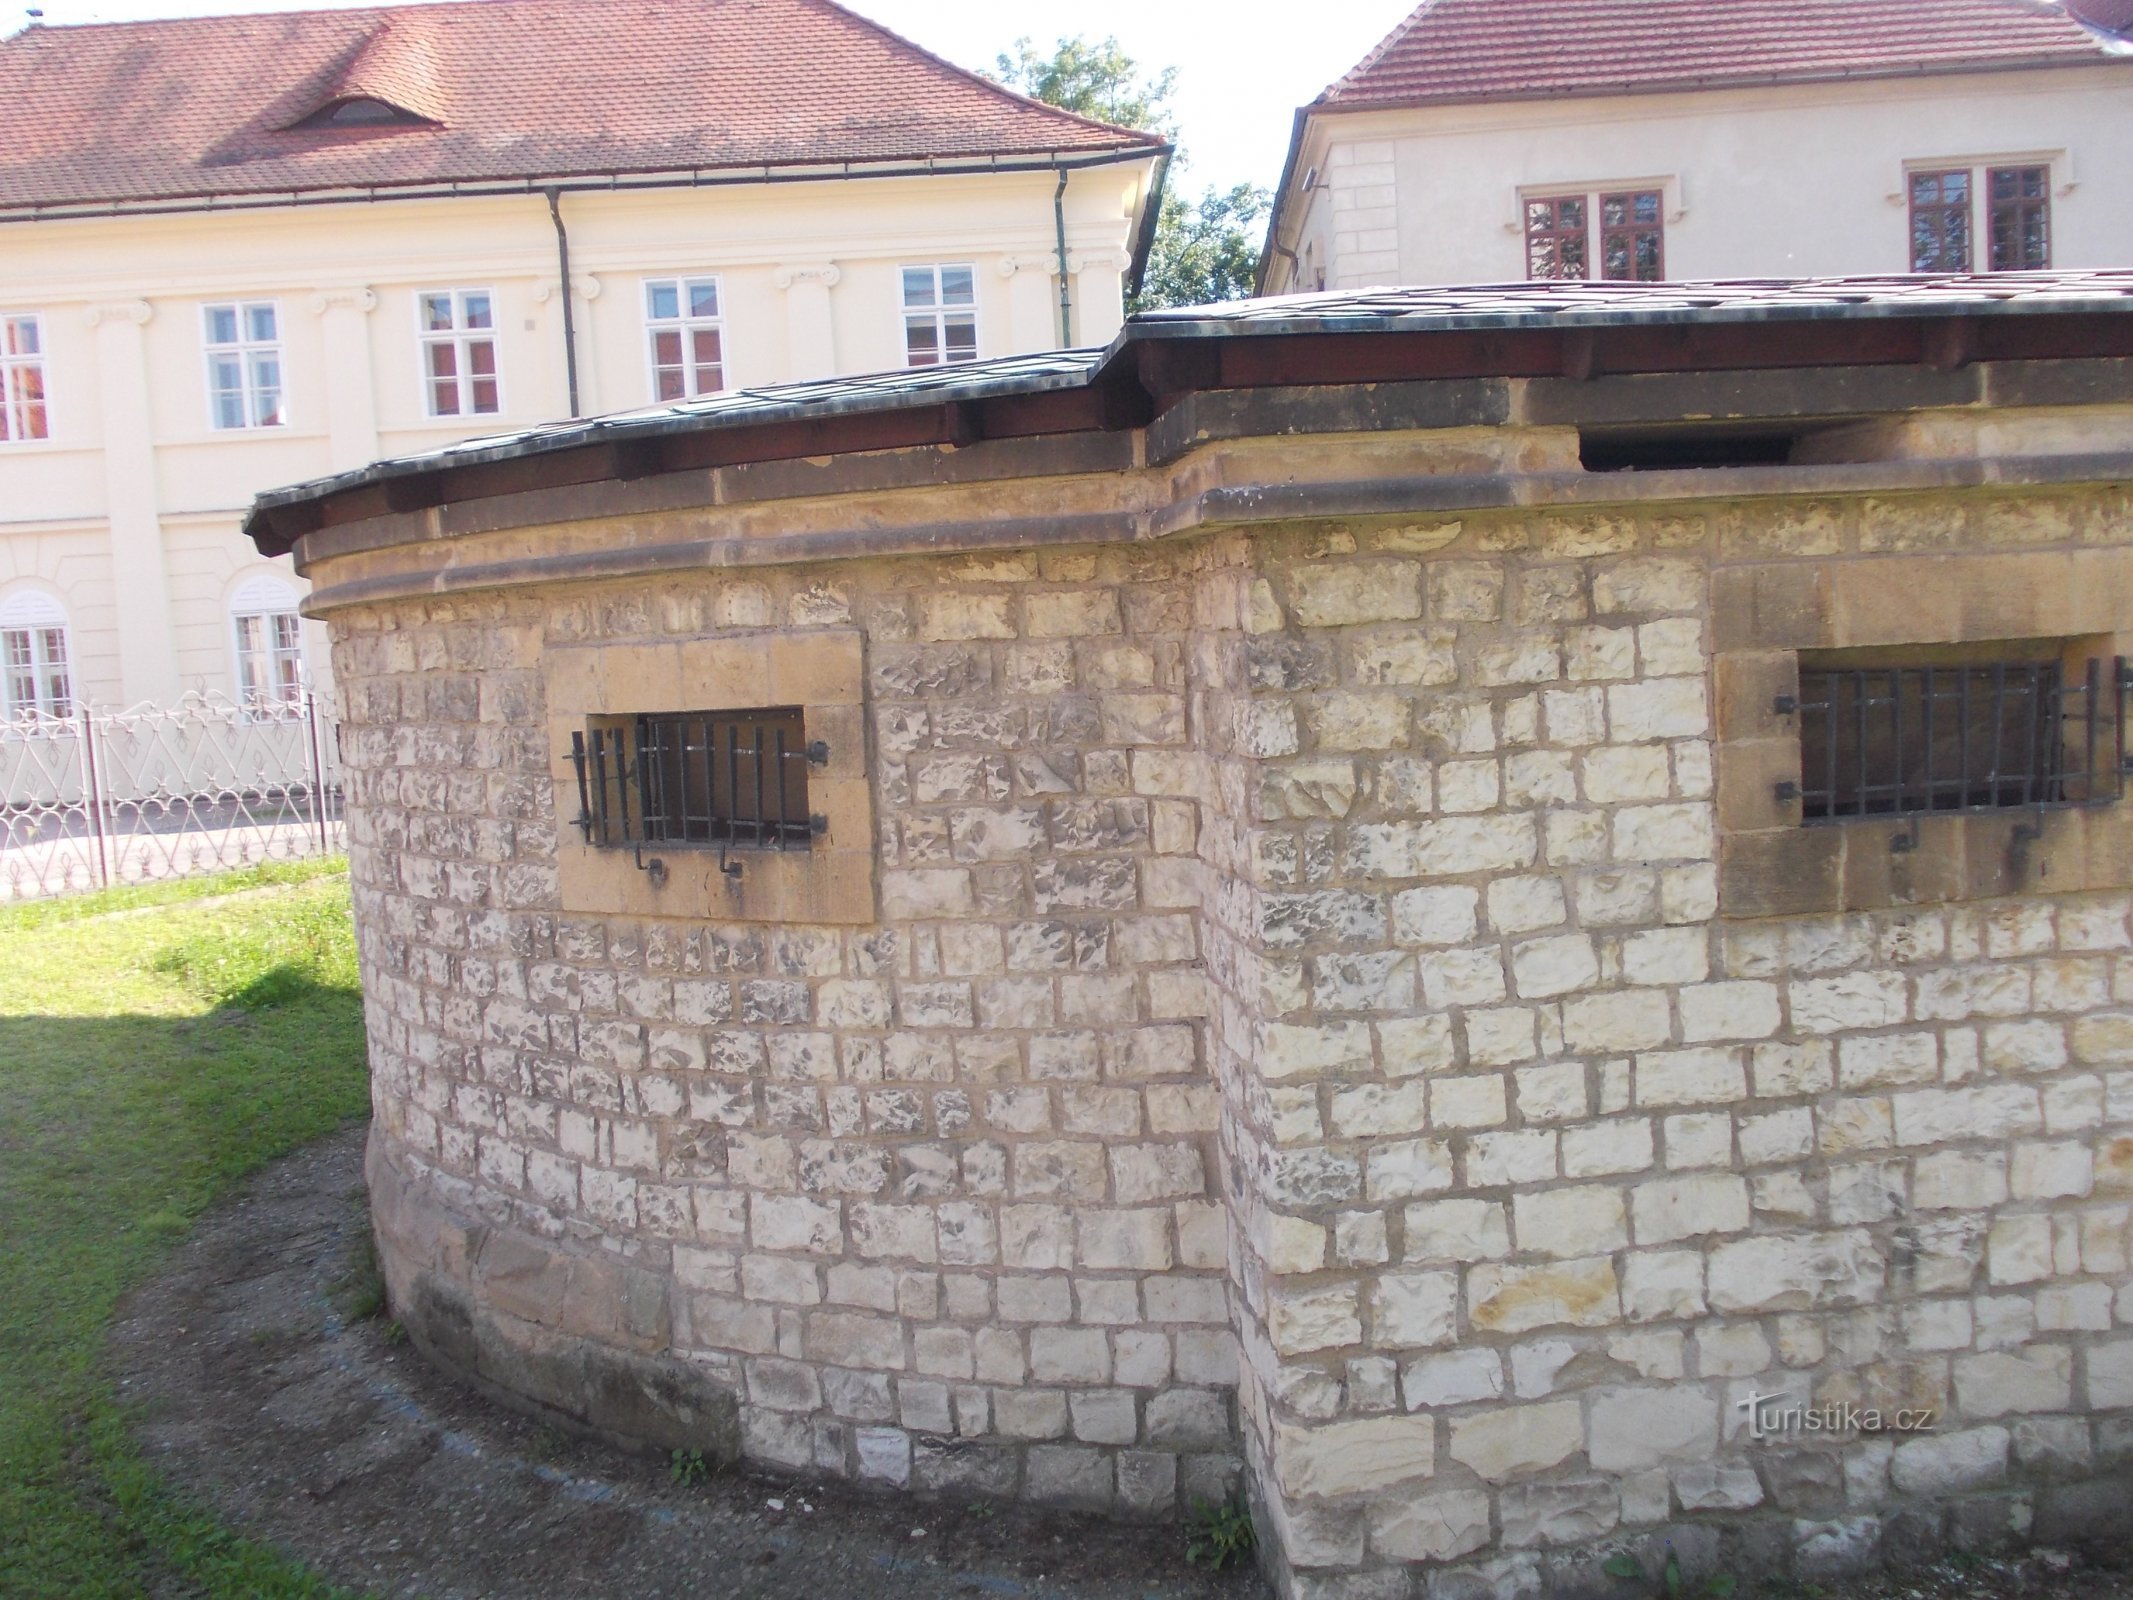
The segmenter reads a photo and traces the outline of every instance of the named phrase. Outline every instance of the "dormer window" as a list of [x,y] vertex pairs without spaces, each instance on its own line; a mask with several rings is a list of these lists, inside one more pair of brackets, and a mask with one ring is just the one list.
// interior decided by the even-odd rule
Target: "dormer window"
[[429,120],[383,99],[367,96],[355,96],[334,101],[301,120],[295,127],[307,129],[379,127],[400,125],[429,126]]

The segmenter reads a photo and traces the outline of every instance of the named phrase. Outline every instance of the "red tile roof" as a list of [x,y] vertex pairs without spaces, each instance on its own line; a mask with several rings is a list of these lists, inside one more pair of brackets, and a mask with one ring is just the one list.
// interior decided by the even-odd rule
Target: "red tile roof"
[[[449,4],[28,29],[0,43],[0,99],[11,131],[0,152],[0,208],[270,195],[320,190],[952,158],[1011,160],[1155,150],[1161,139],[1090,121],[1010,93],[825,0],[462,0]],[[341,99],[384,99],[427,122],[302,128],[295,125]]]
[[[1314,104],[1317,109],[1689,89],[1721,85],[2093,63],[2107,59],[2096,37],[2047,0],[1428,0]],[[2074,0],[2090,13],[2124,6],[2127,0]]]

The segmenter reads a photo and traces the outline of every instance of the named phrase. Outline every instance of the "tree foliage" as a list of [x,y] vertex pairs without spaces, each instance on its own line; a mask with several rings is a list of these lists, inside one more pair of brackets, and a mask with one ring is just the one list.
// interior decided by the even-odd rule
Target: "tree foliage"
[[[1268,190],[1254,184],[1239,184],[1226,191],[1208,187],[1188,198],[1182,184],[1187,157],[1181,148],[1173,155],[1143,285],[1128,309],[1201,304],[1242,298],[1251,294],[1263,226],[1272,202]],[[1071,112],[1176,140],[1171,101],[1179,69],[1171,67],[1149,77],[1113,36],[1096,43],[1080,36],[1060,39],[1050,53],[1039,51],[1027,37],[1017,41],[1014,54],[1000,54],[993,77],[1008,88]]]
[[1224,192],[1211,187],[1189,202],[1174,183],[1165,190],[1155,239],[1140,291],[1132,309],[1203,304],[1246,298],[1252,293],[1260,247],[1260,230],[1270,205],[1267,190],[1247,182]]
[[1017,40],[1014,55],[1000,54],[996,59],[995,80],[1019,93],[1076,114],[1173,139],[1176,126],[1169,104],[1178,76],[1174,66],[1151,78],[1142,79],[1138,65],[1111,36],[1095,44],[1080,36],[1059,40],[1051,54],[1040,53],[1027,36]]

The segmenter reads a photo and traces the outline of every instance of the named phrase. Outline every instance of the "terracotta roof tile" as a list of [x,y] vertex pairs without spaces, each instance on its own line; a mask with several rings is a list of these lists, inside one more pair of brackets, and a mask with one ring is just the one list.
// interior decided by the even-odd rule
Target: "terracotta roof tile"
[[[1086,120],[1010,93],[825,0],[464,0],[442,5],[198,18],[75,27],[32,27],[0,43],[0,104],[9,107],[10,140],[0,154],[0,208],[292,193],[313,190],[956,157],[1008,159],[1158,148],[1161,139]],[[296,128],[314,112],[353,96],[383,99],[431,123]]]
[[[1428,0],[1315,103],[1326,108],[1694,88],[1737,83],[1903,75],[1932,71],[2091,63],[2108,59],[2096,37],[2047,0]],[[2099,15],[2128,0],[2073,0]]]

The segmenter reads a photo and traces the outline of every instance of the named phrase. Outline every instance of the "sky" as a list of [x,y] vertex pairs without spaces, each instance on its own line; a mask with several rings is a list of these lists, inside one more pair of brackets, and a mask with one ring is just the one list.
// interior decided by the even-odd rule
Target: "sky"
[[[1180,69],[1174,104],[1190,166],[1183,179],[1186,191],[1250,181],[1271,187],[1279,175],[1295,111],[1351,66],[1410,11],[1413,0],[1202,0],[843,0],[848,6],[965,67],[983,70],[1024,35],[1043,46],[1077,34],[1096,39],[1114,35],[1147,72],[1174,65]],[[176,15],[341,7],[376,0],[312,0],[301,6],[285,0],[35,0],[47,24],[129,21]],[[26,0],[0,0],[0,32],[11,32],[25,21]]]

